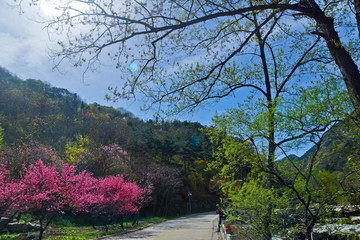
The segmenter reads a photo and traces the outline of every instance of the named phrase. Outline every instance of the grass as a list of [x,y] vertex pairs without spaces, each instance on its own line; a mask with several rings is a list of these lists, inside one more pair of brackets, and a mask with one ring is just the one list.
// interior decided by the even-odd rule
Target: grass
[[[134,226],[131,225],[131,222],[124,222],[125,231],[124,232],[119,224],[109,225],[108,228],[109,228],[108,232],[105,232],[105,226],[96,226],[96,229],[93,229],[92,226],[70,226],[70,224],[65,224],[65,226],[58,225],[59,223],[52,225],[46,230],[44,235],[43,240],[82,240],[95,239],[101,237],[132,231],[140,228],[145,227],[151,224],[160,222],[169,219],[166,217],[154,217],[150,218],[143,218],[139,220],[139,224]],[[17,240],[26,239],[27,235],[30,234],[34,235],[35,237],[39,234],[36,232],[31,233],[15,234],[0,234],[0,240]]]
[[21,234],[1,234],[0,236],[0,240],[14,240],[19,239],[20,235]]
[[[117,234],[124,233],[124,232],[119,224],[115,224],[108,226],[109,230],[105,233],[104,226],[97,226],[95,230],[90,226],[85,226],[77,227],[69,226],[57,228],[51,228],[48,234],[44,240],[54,239],[59,240],[82,240],[93,239],[101,237],[106,236]],[[162,217],[153,217],[139,220],[139,225],[132,226],[130,222],[124,222],[125,232],[148,226],[148,225],[166,220],[168,218]]]

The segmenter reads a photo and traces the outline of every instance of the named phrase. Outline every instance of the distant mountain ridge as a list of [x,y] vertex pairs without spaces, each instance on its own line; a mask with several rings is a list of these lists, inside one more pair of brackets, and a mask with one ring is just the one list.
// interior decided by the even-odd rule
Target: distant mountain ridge
[[[359,129],[357,127],[343,123],[339,123],[329,131],[324,134],[322,143],[318,153],[316,161],[314,166],[319,169],[324,169],[331,172],[344,170],[346,164],[349,157],[354,157],[353,154],[356,150],[360,150],[359,133]],[[290,160],[297,162],[299,167],[304,168],[309,166],[312,157],[316,150],[316,145],[307,150],[301,157],[294,155],[289,155]],[[284,157],[280,162],[285,161]]]
[[[53,87],[49,84],[38,80],[32,79],[22,80],[5,69],[0,67],[0,122],[5,130],[5,139],[9,145],[19,142],[26,142],[31,138],[42,141],[47,144],[54,145],[56,139],[58,139],[63,135],[71,138],[77,133],[84,134],[89,130],[84,130],[80,121],[75,121],[82,119],[94,120],[90,116],[94,117],[98,114],[106,114],[101,116],[102,119],[106,115],[111,118],[121,117],[122,119],[130,117],[134,117],[133,114],[123,108],[122,111],[109,107],[101,106],[97,104],[88,104],[82,101],[76,93],[72,93],[66,89]],[[44,139],[46,135],[50,138],[46,140]]]
[[[203,156],[210,158],[211,152],[207,138],[200,129],[205,127],[196,122],[179,121],[159,122],[152,120],[144,121],[135,117],[132,113],[122,107],[116,109],[112,107],[103,106],[96,103],[88,104],[82,101],[76,93],[72,93],[66,89],[53,87],[39,80],[29,79],[24,81],[0,66],[0,124],[4,130],[4,140],[6,145],[12,145],[25,144],[33,140],[43,144],[55,147],[59,152],[63,152],[67,142],[76,140],[76,135],[87,136],[96,144],[106,145],[115,143],[121,146],[135,157],[143,157],[152,158],[161,161],[174,162],[180,165],[198,157],[201,151]],[[195,136],[198,143],[194,148],[193,140]]]

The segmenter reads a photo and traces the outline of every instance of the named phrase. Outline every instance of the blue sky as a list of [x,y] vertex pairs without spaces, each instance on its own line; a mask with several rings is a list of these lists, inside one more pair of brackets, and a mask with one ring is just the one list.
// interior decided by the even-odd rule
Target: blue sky
[[[48,14],[54,11],[44,4],[39,7],[28,8],[25,4],[24,14],[19,14],[18,9],[12,6],[14,0],[0,0],[0,66],[4,67],[22,79],[39,79],[50,84],[55,87],[64,88],[79,95],[81,99],[90,104],[95,102],[102,105],[125,108],[136,116],[145,120],[153,118],[153,111],[144,112],[139,109],[143,103],[138,101],[132,100],[131,101],[121,100],[114,103],[105,101],[105,95],[109,86],[113,87],[121,85],[121,81],[124,76],[133,74],[131,69],[120,70],[115,68],[115,63],[107,60],[103,60],[103,65],[94,72],[89,71],[84,75],[84,68],[74,68],[71,63],[65,62],[61,65],[59,70],[53,70],[54,64],[48,57],[48,49],[55,47],[58,40],[66,39],[66,36],[48,34],[44,24],[34,21],[49,17]],[[193,115],[185,114],[179,115],[172,118],[182,121],[196,121],[208,126],[211,125],[211,118],[216,112],[221,113],[226,109],[236,106],[238,101],[242,100],[249,94],[248,90],[244,88],[236,92],[236,96],[231,95],[227,98],[221,99],[219,103],[213,103],[207,104],[205,108],[197,110]],[[191,58],[182,57],[179,53],[179,59],[174,59],[180,63],[188,63],[197,60],[201,61],[201,54]],[[249,64],[253,64],[245,59],[240,59]],[[221,53],[223,49],[219,50],[220,55]]]
[[[56,40],[63,36],[49,36],[43,24],[35,21],[48,16],[44,11],[52,12],[46,5],[39,8],[24,9],[25,14],[19,14],[19,9],[12,6],[14,4],[13,0],[0,0],[0,66],[4,67],[22,79],[38,79],[48,83],[55,87],[64,88],[79,95],[85,102],[90,103],[96,102],[102,105],[125,108],[140,118],[145,120],[152,118],[152,111],[144,112],[140,110],[141,102],[121,100],[115,103],[108,102],[103,98],[107,92],[108,86],[116,86],[121,80],[121,73],[112,66],[102,66],[94,72],[89,72],[83,77],[84,70],[80,68],[76,68],[67,63],[62,64],[59,70],[53,70],[54,64],[49,60],[48,53],[48,49],[55,45]],[[220,102],[207,105],[206,108],[200,109],[193,115],[183,114],[176,117],[179,120],[197,121],[206,125],[211,125],[211,118],[216,111],[221,112],[227,106],[235,105],[236,100],[231,97]]]

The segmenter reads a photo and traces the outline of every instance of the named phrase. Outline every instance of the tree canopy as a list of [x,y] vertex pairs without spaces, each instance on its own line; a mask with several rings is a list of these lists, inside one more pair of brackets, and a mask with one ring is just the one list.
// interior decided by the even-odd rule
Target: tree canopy
[[[279,42],[279,46],[290,59],[298,58],[297,48],[301,49],[313,44],[316,38],[321,38],[316,44],[317,57],[313,60],[317,66],[326,65],[330,68],[326,71],[318,70],[317,75],[330,74],[343,79],[353,105],[357,109],[360,104],[360,75],[357,64],[359,35],[357,34],[360,20],[357,16],[360,9],[358,1],[317,1],[313,0],[291,1],[225,1],[221,0],[209,1],[186,0],[164,1],[127,1],[97,0],[91,1],[71,0],[54,1],[55,6],[60,9],[58,16],[48,22],[48,31],[67,34],[68,40],[59,40],[60,49],[55,49],[53,55],[59,64],[65,59],[73,60],[75,66],[85,65],[87,70],[99,67],[105,56],[110,57],[119,69],[133,72],[125,83],[110,87],[114,94],[109,98],[129,97],[136,92],[141,93],[150,105],[168,103],[172,111],[191,110],[195,107],[209,100],[217,100],[236,93],[242,88],[251,87],[247,80],[249,72],[244,69],[249,62],[257,64],[252,57],[260,54],[262,49],[256,46],[256,36],[258,32],[266,33],[271,29],[283,35],[283,41]],[[18,0],[15,2],[37,4],[40,0]],[[282,82],[277,83],[281,88]]]

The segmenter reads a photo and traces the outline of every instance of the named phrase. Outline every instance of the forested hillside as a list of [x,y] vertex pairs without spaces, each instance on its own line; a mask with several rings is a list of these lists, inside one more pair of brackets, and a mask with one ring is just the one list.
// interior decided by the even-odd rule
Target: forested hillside
[[[353,125],[349,125],[348,121],[343,122],[338,124],[324,135],[321,146],[319,150],[318,156],[319,160],[315,163],[317,168],[326,170],[331,172],[340,171],[344,171],[347,165],[349,158],[359,160],[358,152],[360,148],[359,141],[359,131],[357,127]],[[304,166],[308,165],[312,154],[316,151],[316,147],[312,146],[304,155],[299,158],[299,161],[303,161]]]
[[41,159],[46,163],[58,163],[62,160],[76,166],[78,171],[85,170],[91,172],[93,176],[98,177],[121,174],[143,186],[152,186],[151,201],[146,204],[145,209],[151,214],[163,215],[187,212],[187,192],[193,192],[193,209],[197,210],[214,207],[218,198],[207,190],[212,173],[206,172],[207,164],[212,157],[208,138],[199,130],[204,127],[198,123],[174,121],[166,122],[142,121],[126,111],[84,102],[75,94],[65,89],[55,88],[39,80],[29,79],[24,81],[9,73],[6,69],[0,68],[0,126],[3,130],[3,138],[0,159],[1,163],[7,163],[12,166],[14,176],[19,175],[22,170],[22,164],[28,164]]
[[[359,139],[359,131],[358,126],[354,126],[350,119],[345,119],[345,120],[337,124],[331,129],[323,135],[318,151],[316,145],[313,146],[305,152],[302,156],[290,155],[288,157],[292,162],[296,162],[302,169],[309,167],[311,163],[313,155],[316,153],[316,158],[313,166],[319,170],[323,170],[331,172],[344,172],[349,170],[348,160],[357,161],[360,159],[358,154],[360,147],[358,139]],[[280,164],[286,160],[285,156],[277,163]]]

